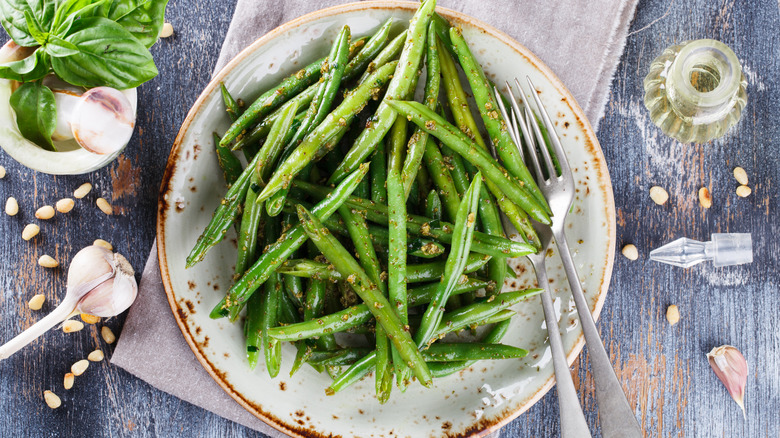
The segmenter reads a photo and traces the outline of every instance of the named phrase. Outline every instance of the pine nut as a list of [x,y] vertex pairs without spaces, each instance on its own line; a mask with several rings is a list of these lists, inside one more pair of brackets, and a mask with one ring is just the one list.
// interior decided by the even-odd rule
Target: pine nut
[[167,22],[165,22],[161,30],[159,37],[162,38],[167,38],[173,35],[174,31],[174,29],[171,23]]
[[113,210],[112,206],[108,203],[108,201],[103,198],[99,198],[95,201],[98,207],[101,211],[107,215],[111,215],[113,214]]
[[13,197],[9,197],[7,200],[5,207],[5,211],[7,215],[11,216],[15,216],[18,212],[19,208],[17,200]]
[[66,390],[68,390],[72,388],[74,383],[75,377],[76,376],[72,373],[66,373],[64,377],[63,385]]
[[55,394],[51,390],[47,390],[43,392],[44,399],[48,407],[55,409],[61,406],[61,399]]
[[667,202],[669,196],[666,190],[658,186],[655,186],[650,189],[650,196],[653,201],[658,205],[662,205]]
[[108,344],[112,344],[115,342],[116,338],[112,330],[107,326],[103,326],[101,329],[101,335],[104,341]]
[[50,268],[55,268],[59,266],[59,264],[55,259],[48,255],[44,254],[39,258],[38,263],[41,267]]
[[699,189],[698,195],[700,203],[703,208],[708,209],[712,206],[712,198],[710,192],[707,187],[703,187]]
[[6,169],[2,166],[0,164],[0,179],[3,179],[5,177],[6,173]]
[[97,246],[102,247],[110,251],[113,251],[113,246],[108,242],[102,239],[96,239],[93,243],[94,246]]
[[104,358],[104,354],[101,350],[97,349],[92,352],[88,355],[88,360],[92,362],[99,362],[103,360]]
[[741,185],[747,185],[748,183],[748,177],[746,171],[741,167],[736,167],[733,171],[733,175],[737,182]]
[[740,185],[742,186],[737,187],[736,192],[737,195],[744,198],[745,197],[749,196],[752,192],[751,188],[749,186],[745,185]]
[[75,203],[72,198],[63,198],[56,202],[55,206],[57,211],[61,213],[67,213],[71,211],[74,207]]
[[638,250],[636,246],[632,244],[628,244],[623,247],[622,252],[623,255],[630,260],[637,260],[638,258]]
[[71,368],[71,372],[76,376],[79,376],[83,374],[87,369],[89,365],[89,361],[85,359],[82,359],[73,364]]
[[69,320],[64,322],[62,326],[63,332],[68,333],[76,332],[81,330],[84,328],[84,324],[82,322],[75,320]]
[[667,308],[666,315],[667,321],[671,324],[669,325],[674,325],[678,322],[679,322],[680,317],[678,307],[675,305],[671,305]]
[[80,317],[82,321],[88,324],[95,324],[100,321],[100,317],[84,313],[80,313]]
[[40,230],[39,226],[35,224],[29,224],[27,225],[26,225],[22,232],[22,237],[25,241],[29,241],[30,240],[38,234]]
[[54,217],[55,211],[53,207],[48,205],[46,206],[40,207],[35,213],[35,217],[38,219],[42,220],[46,220],[50,219]]
[[45,301],[45,295],[41,294],[36,294],[29,300],[28,305],[29,308],[36,311],[41,309]]
[[76,189],[73,194],[75,198],[80,199],[84,198],[92,189],[92,184],[88,182],[83,184]]

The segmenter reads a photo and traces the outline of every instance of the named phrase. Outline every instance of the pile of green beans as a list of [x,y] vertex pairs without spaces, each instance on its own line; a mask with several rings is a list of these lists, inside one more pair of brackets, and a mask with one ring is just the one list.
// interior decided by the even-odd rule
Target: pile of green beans
[[[541,291],[537,289],[502,292],[504,280],[514,275],[506,260],[537,252],[537,240],[529,219],[550,223],[549,209],[506,132],[506,122],[497,115],[492,89],[462,34],[434,12],[435,0],[424,0],[405,30],[393,36],[394,20],[388,20],[373,35],[352,41],[350,29],[344,25],[325,58],[317,59],[245,105],[223,83],[220,90],[231,125],[223,135],[214,134],[215,152],[228,190],[187,258],[188,269],[204,259],[210,249],[223,240],[232,226],[237,230],[237,254],[233,284],[209,316],[237,321],[243,313],[247,361],[252,370],[260,363],[273,379],[282,370],[282,343],[291,342],[297,351],[290,375],[306,365],[333,378],[325,393],[336,393],[374,372],[377,401],[387,401],[394,386],[403,391],[415,381],[430,387],[433,378],[444,377],[483,360],[523,358],[527,350],[499,343],[511,324],[512,306]],[[507,239],[498,212],[505,214],[527,240],[522,242]],[[474,339],[451,344],[447,340],[463,331]],[[500,158],[493,159],[484,138],[493,142]],[[418,86],[424,90],[422,103],[411,100]],[[471,115],[475,104],[482,124]],[[459,67],[469,81],[461,83]],[[367,339],[356,347],[355,336]]]

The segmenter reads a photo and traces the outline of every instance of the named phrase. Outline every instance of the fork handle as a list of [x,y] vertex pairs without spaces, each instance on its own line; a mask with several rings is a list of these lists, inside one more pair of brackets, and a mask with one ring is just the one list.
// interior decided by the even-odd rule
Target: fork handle
[[543,257],[542,259],[532,260],[539,285],[543,290],[541,297],[552,357],[556,381],[556,389],[558,397],[561,428],[561,438],[591,438],[588,425],[585,419],[571,375],[570,369],[563,349],[559,326],[548,285],[549,284]]
[[553,229],[556,244],[558,248],[573,296],[582,326],[591,364],[591,372],[594,379],[596,389],[595,393],[597,402],[599,406],[602,437],[640,438],[644,435],[628,402],[605,349],[590,311],[590,307],[584,295],[577,272],[574,265],[562,226],[558,229]]

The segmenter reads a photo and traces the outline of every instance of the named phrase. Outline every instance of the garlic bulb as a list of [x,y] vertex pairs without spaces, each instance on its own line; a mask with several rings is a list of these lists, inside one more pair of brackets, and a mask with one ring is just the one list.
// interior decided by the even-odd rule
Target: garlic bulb
[[92,245],[81,250],[72,259],[69,269],[66,295],[62,302],[48,315],[16,337],[0,347],[0,360],[5,359],[59,323],[79,313],[85,313],[102,317],[113,317],[130,307],[137,295],[137,286],[133,269],[125,257],[99,246]]

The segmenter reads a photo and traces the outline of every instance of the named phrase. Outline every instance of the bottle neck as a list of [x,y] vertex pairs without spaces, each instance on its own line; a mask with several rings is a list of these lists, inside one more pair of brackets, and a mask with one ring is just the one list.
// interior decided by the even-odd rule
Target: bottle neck
[[694,125],[714,123],[726,117],[735,105],[742,75],[740,63],[731,49],[721,42],[714,40],[698,40],[684,44],[669,69],[666,84],[669,100],[675,112],[682,118]]

